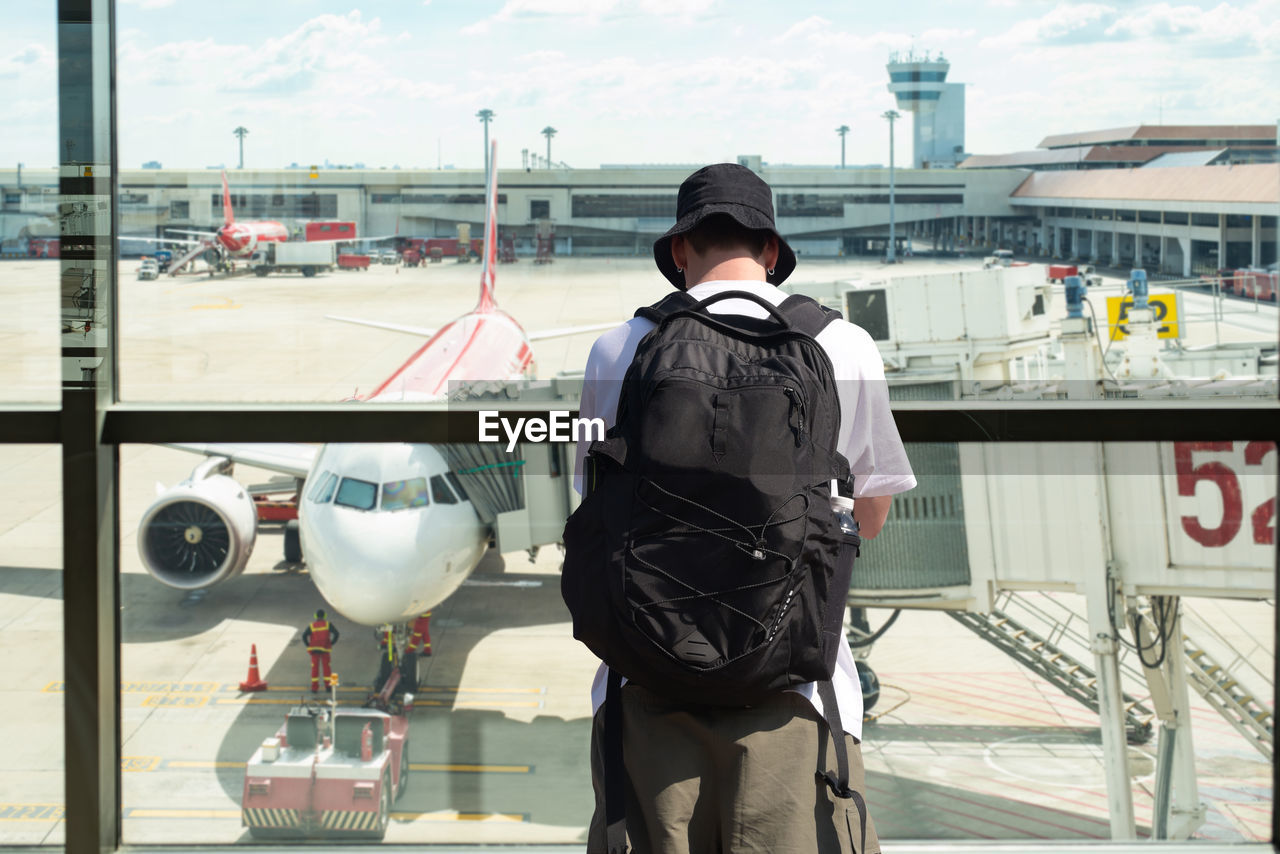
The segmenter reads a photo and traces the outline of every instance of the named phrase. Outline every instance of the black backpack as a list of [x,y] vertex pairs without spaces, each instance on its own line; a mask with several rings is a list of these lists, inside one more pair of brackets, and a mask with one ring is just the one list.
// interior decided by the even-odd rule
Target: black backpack
[[[621,388],[616,425],[589,449],[584,500],[565,525],[562,593],[572,615],[574,634],[613,670],[661,695],[700,704],[746,705],[793,685],[832,678],[857,539],[844,536],[830,507],[831,482],[849,480],[849,465],[836,448],[840,411],[830,358],[813,337],[841,314],[795,294],[776,306],[749,293],[724,292],[701,303],[680,291],[636,313],[658,324],[640,342]],[[706,305],[724,298],[747,298],[768,308],[769,320],[708,313]]]

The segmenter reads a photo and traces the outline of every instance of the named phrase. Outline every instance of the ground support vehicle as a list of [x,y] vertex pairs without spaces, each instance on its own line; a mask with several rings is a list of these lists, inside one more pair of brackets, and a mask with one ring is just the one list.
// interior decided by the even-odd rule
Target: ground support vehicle
[[368,255],[349,253],[342,253],[337,256],[337,265],[339,269],[348,270],[352,270],[367,271],[370,266],[371,261]]
[[138,280],[154,280],[158,278],[159,270],[157,262],[152,258],[143,258],[140,264],[137,275]]
[[381,264],[386,265],[394,265],[398,263],[400,259],[399,254],[393,249],[385,248],[380,250],[379,259]]
[[249,258],[249,267],[260,277],[264,277],[273,272],[283,272],[296,271],[307,277],[315,276],[319,272],[327,272],[337,265],[336,245],[331,241],[292,242],[267,242]]
[[301,702],[287,713],[284,726],[256,750],[246,765],[242,799],[242,823],[255,838],[309,837],[383,839],[390,822],[391,805],[404,791],[409,779],[408,721],[412,708],[412,695],[393,696],[394,683],[361,708],[338,706],[333,698],[327,703]]
[[416,249],[405,249],[401,254],[401,260],[404,265],[410,267],[418,267],[422,262],[422,254]]

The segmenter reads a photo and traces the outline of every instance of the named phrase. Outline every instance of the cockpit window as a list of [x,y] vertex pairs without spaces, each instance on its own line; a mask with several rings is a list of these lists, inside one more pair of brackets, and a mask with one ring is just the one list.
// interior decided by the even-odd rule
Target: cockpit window
[[458,499],[452,494],[442,475],[434,475],[430,480],[432,500],[438,504],[454,504],[458,503]]
[[334,489],[337,481],[337,477],[334,473],[326,471],[321,476],[316,479],[315,485],[308,494],[309,499],[316,503],[328,503],[333,496]]
[[411,479],[395,481],[384,483],[382,488],[381,509],[385,511],[391,511],[428,506],[427,484],[425,478],[411,478]]
[[456,495],[463,501],[470,501],[469,497],[466,491],[463,487],[460,480],[452,470],[445,473],[446,479]]
[[377,484],[351,478],[343,478],[338,488],[335,503],[338,505],[361,510],[371,510],[376,506],[377,490]]

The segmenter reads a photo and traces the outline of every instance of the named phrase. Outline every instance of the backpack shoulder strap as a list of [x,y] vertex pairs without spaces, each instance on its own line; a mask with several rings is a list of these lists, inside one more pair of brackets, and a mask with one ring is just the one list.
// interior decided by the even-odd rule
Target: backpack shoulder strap
[[822,305],[812,298],[801,294],[791,294],[778,305],[779,311],[784,315],[792,328],[814,338],[832,322],[842,319],[841,312]]
[[639,308],[634,315],[659,324],[667,317],[679,311],[697,308],[700,304],[697,300],[684,291],[674,291],[652,305]]

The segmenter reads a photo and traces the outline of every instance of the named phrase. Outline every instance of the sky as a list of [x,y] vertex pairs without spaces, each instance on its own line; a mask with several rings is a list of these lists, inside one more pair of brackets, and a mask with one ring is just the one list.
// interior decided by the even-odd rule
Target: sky
[[[888,163],[888,129],[880,114],[894,107],[884,66],[891,50],[943,52],[951,64],[949,81],[966,83],[966,150],[976,154],[1032,149],[1048,134],[1150,123],[1271,124],[1280,119],[1280,0],[1237,3],[1045,2],[1006,0],[876,3],[821,0],[388,0],[358,3],[336,0],[117,0],[120,163],[129,169],[151,160],[182,169],[238,163],[235,127],[246,126],[245,166],[326,163],[395,168],[482,167],[484,145],[477,110],[491,108],[500,168],[519,167],[522,148],[546,154],[545,127],[553,127],[552,160],[583,169],[605,164],[714,162],[759,153],[766,163],[838,164],[838,125],[848,125],[848,163]],[[56,27],[52,0],[9,8],[0,38],[0,115],[6,116],[0,163],[49,168],[56,159]],[[911,137],[901,123],[899,142]]]

